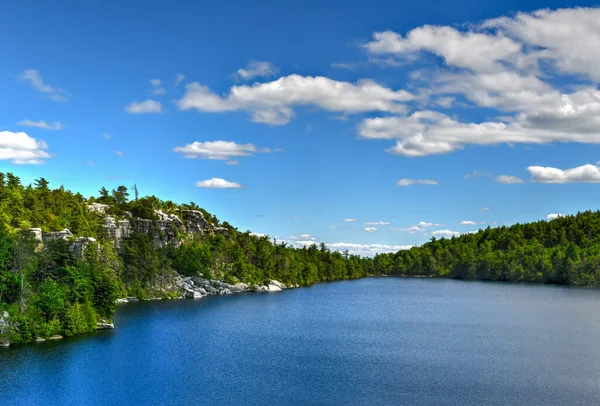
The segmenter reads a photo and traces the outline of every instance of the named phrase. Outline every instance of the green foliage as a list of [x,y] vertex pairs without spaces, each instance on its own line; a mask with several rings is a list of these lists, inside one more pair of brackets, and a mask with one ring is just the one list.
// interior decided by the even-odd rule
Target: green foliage
[[508,227],[488,228],[477,233],[439,240],[433,239],[422,246],[391,254],[379,254],[374,259],[376,272],[394,275],[420,275],[436,277],[447,277],[459,279],[470,279],[579,285],[586,286],[600,286],[600,212],[587,211],[574,216],[569,216],[550,221],[542,221],[526,224],[518,224]]
[[[98,318],[111,319],[115,310],[115,300],[126,295],[141,298],[177,296],[171,284],[175,271],[182,275],[224,280],[229,283],[261,284],[276,279],[288,285],[308,285],[316,282],[358,278],[370,275],[412,275],[472,279],[600,286],[600,212],[588,212],[551,221],[482,230],[478,233],[450,239],[433,239],[422,246],[408,250],[366,258],[330,250],[323,244],[298,248],[247,232],[241,232],[193,203],[179,205],[150,196],[140,197],[136,185],[132,187],[133,200],[127,187],[120,186],[110,191],[102,186],[97,197],[86,198],[61,187],[52,189],[45,178],[36,179],[33,185],[24,186],[13,173],[0,174],[0,310],[8,310],[11,316],[10,326],[1,333],[15,343],[58,334],[74,335],[94,330]],[[176,215],[185,222],[192,210],[200,211],[209,225],[223,228],[216,232],[192,236],[175,229],[179,244],[166,244],[158,226],[157,210]],[[105,215],[89,211],[88,204],[93,202],[109,205],[105,214],[130,221],[134,231],[117,248],[104,227]],[[74,240],[50,239],[42,243],[36,239],[31,227],[40,228],[45,232],[69,230],[77,237],[95,237],[98,241],[87,246],[82,255],[73,249]]]

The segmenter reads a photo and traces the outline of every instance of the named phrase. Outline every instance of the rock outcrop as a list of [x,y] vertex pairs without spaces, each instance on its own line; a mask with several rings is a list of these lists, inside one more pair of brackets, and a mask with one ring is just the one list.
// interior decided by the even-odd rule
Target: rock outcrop
[[99,321],[98,320],[96,329],[99,330],[110,329],[114,329],[114,324],[103,319]]
[[247,292],[276,292],[288,288],[282,283],[275,280],[270,281],[268,285],[255,285],[252,287],[244,283],[229,284],[219,280],[210,280],[199,277],[184,277],[177,275],[174,279],[175,286],[180,289],[182,298],[193,298],[191,299],[201,298],[210,295],[224,295]]
[[5,333],[7,332],[9,325],[9,316],[8,312],[5,311],[0,314],[0,347],[7,347],[10,345],[10,341],[6,338],[3,338]]
[[172,245],[178,246],[182,243],[184,235],[192,236],[203,235],[209,233],[227,233],[227,229],[223,227],[215,227],[206,221],[202,212],[195,210],[185,210],[181,212],[183,220],[178,216],[174,214],[168,214],[158,210],[154,212],[159,219],[154,220],[134,218],[117,220],[112,216],[109,215],[105,217],[104,227],[109,238],[115,241],[117,247],[121,247],[123,239],[127,238],[134,232],[150,234],[156,244],[161,246]]
[[[123,240],[131,236],[134,232],[150,234],[154,243],[162,247],[169,245],[180,246],[186,236],[194,236],[215,233],[221,233],[227,236],[228,230],[224,227],[215,227],[208,222],[201,211],[193,210],[185,210],[181,211],[182,218],[174,214],[168,214],[159,210],[155,211],[157,218],[156,220],[133,218],[130,213],[125,213],[129,218],[117,219],[113,216],[105,214],[109,206],[97,203],[93,203],[87,206],[89,210],[104,216],[103,227],[108,238],[116,243],[117,248],[122,247]],[[46,244],[50,241],[60,239],[72,242],[71,248],[76,255],[81,256],[88,245],[96,241],[93,237],[77,237],[68,229],[51,232],[44,232],[39,228],[28,229],[41,244]]]

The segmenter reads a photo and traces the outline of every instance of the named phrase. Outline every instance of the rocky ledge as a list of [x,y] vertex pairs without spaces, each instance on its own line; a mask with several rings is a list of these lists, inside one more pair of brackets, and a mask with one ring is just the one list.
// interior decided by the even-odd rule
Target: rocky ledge
[[194,299],[212,295],[227,295],[236,293],[251,292],[273,292],[280,291],[288,287],[279,281],[273,280],[265,285],[258,285],[250,286],[244,283],[229,284],[219,280],[210,280],[199,277],[184,277],[177,275],[174,280],[174,284],[181,292],[181,297]]

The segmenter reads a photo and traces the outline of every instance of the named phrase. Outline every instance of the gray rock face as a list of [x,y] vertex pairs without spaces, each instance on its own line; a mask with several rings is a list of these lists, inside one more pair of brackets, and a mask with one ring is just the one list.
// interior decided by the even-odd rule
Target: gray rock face
[[109,206],[105,204],[95,203],[93,203],[87,206],[89,211],[98,213],[103,214],[107,211],[106,210]]
[[43,233],[42,236],[42,240],[44,244],[48,243],[49,241],[58,239],[67,240],[71,239],[73,236],[69,229],[63,229],[65,230],[55,232],[51,232]]

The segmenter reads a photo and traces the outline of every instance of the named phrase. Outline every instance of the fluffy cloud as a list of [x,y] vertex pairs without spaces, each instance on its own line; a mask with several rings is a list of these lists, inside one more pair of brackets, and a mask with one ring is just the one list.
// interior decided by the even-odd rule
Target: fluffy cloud
[[431,180],[413,179],[404,178],[399,180],[395,183],[399,186],[400,186],[404,187],[417,184],[428,185],[438,185],[438,182],[434,180]]
[[548,214],[546,217],[547,220],[554,220],[561,217],[564,217],[564,215],[559,213],[550,213],[552,214]]
[[46,143],[31,137],[23,132],[0,131],[0,161],[9,161],[15,164],[43,164],[50,155],[47,151],[48,147]]
[[542,9],[531,13],[518,13],[512,18],[505,17],[487,21],[482,28],[496,28],[500,32],[515,38],[528,46],[537,58],[554,63],[554,67],[564,73],[585,75],[596,81],[600,81],[600,72],[598,68],[600,64],[600,56],[597,51],[597,45],[600,41],[599,23],[600,19],[600,8],[572,8],[555,10]]
[[151,93],[155,95],[161,95],[166,93],[167,92],[165,88],[161,86],[161,82],[162,83],[160,79],[151,79],[149,80],[153,88],[152,87]]
[[474,32],[461,32],[452,27],[442,26],[443,27],[426,25],[412,30],[404,37],[391,31],[378,32],[373,35],[373,40],[364,46],[371,54],[391,54],[399,56],[405,56],[418,51],[428,51],[441,57],[448,65],[482,71],[498,71],[503,69],[505,63],[515,59],[521,52],[522,48],[520,44],[506,37]]
[[460,225],[478,225],[485,224],[485,222],[484,221],[478,222],[473,221],[469,220],[464,220],[466,221],[461,221]]
[[496,181],[500,183],[507,184],[523,184],[524,182],[523,180],[515,176],[505,175],[500,175],[495,178]]
[[434,236],[448,237],[457,236],[461,234],[460,232],[448,230],[437,230],[430,233]]
[[39,128],[47,130],[61,130],[64,128],[63,124],[59,122],[55,122],[54,124],[50,124],[45,121],[46,120],[34,121],[26,119],[18,123],[17,124],[17,125],[22,126]]
[[428,227],[437,226],[441,226],[441,224],[437,224],[429,222],[424,222],[422,221],[417,224],[417,227],[424,227],[424,228]]
[[196,187],[203,188],[229,189],[230,188],[242,188],[241,184],[235,182],[231,182],[220,178],[213,178],[209,180],[200,181],[196,182]]
[[388,225],[391,223],[389,222],[380,221],[376,222],[365,222],[366,225]]
[[364,228],[364,231],[371,233],[373,232],[377,232],[378,229],[375,227],[366,227],[368,228]]
[[427,231],[423,228],[418,226],[410,226],[412,227],[404,228],[391,228],[392,231],[397,231],[408,232],[409,234],[413,234],[417,232],[421,232],[425,233]]
[[372,256],[378,253],[385,253],[396,252],[400,250],[405,250],[409,249],[413,247],[412,245],[395,245],[373,244],[360,244],[340,242],[326,244],[328,248],[332,250],[342,251],[348,250],[350,254],[356,255],[367,256]]
[[[600,56],[596,50],[600,35],[600,8],[544,10],[486,21],[481,24],[471,24],[460,30],[449,26],[424,26],[413,29],[404,36],[390,31],[376,33],[364,48],[372,55],[390,55],[395,58],[416,59],[423,51],[433,54],[444,60],[449,69],[423,69],[411,75],[420,87],[416,92],[421,100],[420,107],[409,116],[375,117],[363,121],[359,127],[359,134],[365,138],[396,139],[396,145],[388,149],[390,153],[413,157],[447,153],[461,149],[469,145],[488,145],[524,143],[543,144],[557,142],[600,143],[600,92],[596,86],[600,78]],[[472,122],[456,117],[451,117],[432,110],[442,98],[462,97],[467,101],[467,106],[496,109],[498,116],[482,122]],[[551,83],[562,83],[565,91],[554,87]]]
[[176,77],[175,82],[175,86],[178,86],[185,79],[185,75],[181,74],[178,74]]
[[349,219],[344,219],[344,222],[357,222],[360,220],[353,218],[347,218]]
[[237,160],[229,160],[224,163],[227,165],[231,165],[233,166],[238,165],[241,163]]
[[254,61],[250,61],[245,68],[238,69],[236,73],[237,77],[243,80],[248,80],[257,77],[271,77],[275,75],[277,71],[277,69],[274,65],[269,62]]
[[394,113],[406,112],[405,102],[414,98],[411,94],[403,90],[396,91],[382,86],[371,80],[365,79],[355,83],[337,81],[324,77],[306,77],[294,74],[266,83],[257,83],[251,86],[233,86],[225,96],[218,96],[207,87],[195,82],[187,85],[185,95],[177,103],[181,110],[195,109],[202,112],[249,111],[253,122],[280,125],[288,123],[293,116],[292,106],[310,106],[333,112],[341,112],[347,114],[376,111]]
[[302,234],[301,233],[300,238],[307,240],[307,239],[310,240],[315,240],[315,237],[311,236],[313,235],[307,234]]
[[187,158],[199,158],[215,160],[228,160],[232,157],[249,156],[254,154],[258,149],[252,144],[239,144],[229,141],[218,141],[196,142],[198,141],[182,146],[175,147],[173,150],[181,154]]
[[569,95],[565,95],[555,107],[520,114],[513,122],[493,121],[477,123],[461,122],[444,114],[433,111],[417,111],[408,116],[366,118],[359,126],[359,135],[364,138],[375,139],[394,139],[398,140],[395,146],[386,150],[390,153],[412,157],[449,153],[463,148],[467,145],[495,145],[505,143],[545,144],[555,142],[574,142],[600,144],[600,91],[586,90]]
[[579,167],[563,170],[551,167],[531,166],[526,169],[532,174],[531,182],[562,184],[569,183],[600,183],[600,167],[588,164]]
[[125,109],[126,112],[133,114],[141,114],[162,113],[162,105],[160,102],[149,99],[142,102],[133,102],[128,105]]
[[69,96],[67,92],[62,89],[52,86],[43,82],[43,80],[38,70],[32,69],[28,69],[21,74],[20,79],[29,83],[32,88],[36,90],[46,94],[49,98],[55,101],[63,102],[68,100]]

